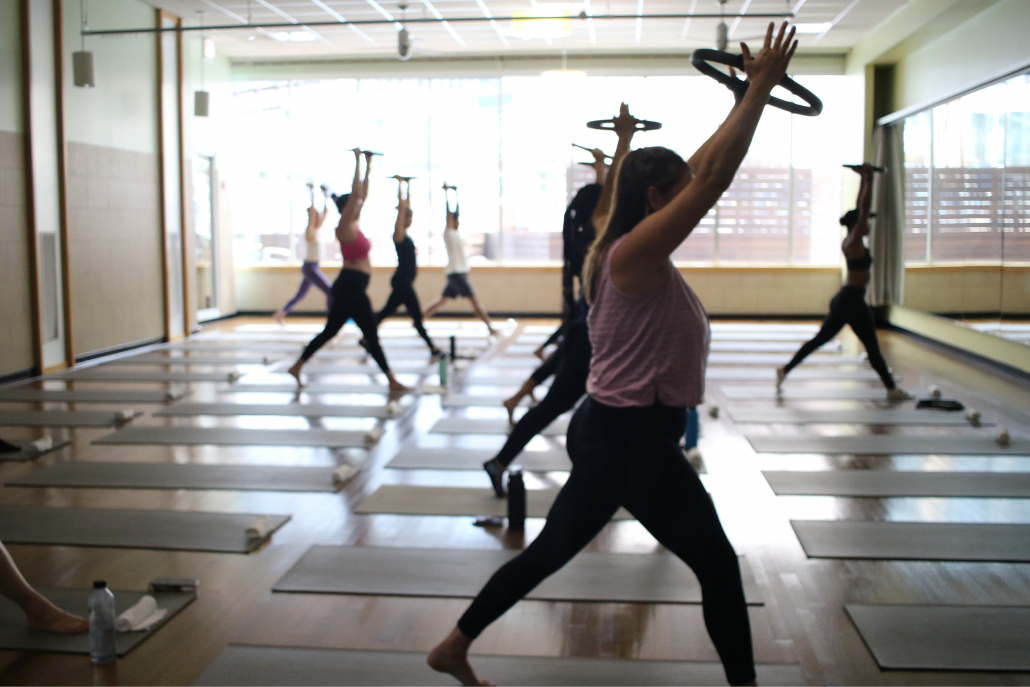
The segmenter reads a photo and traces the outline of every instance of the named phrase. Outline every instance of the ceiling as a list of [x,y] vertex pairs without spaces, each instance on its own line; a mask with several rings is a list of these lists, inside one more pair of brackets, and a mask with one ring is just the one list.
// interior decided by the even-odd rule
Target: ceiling
[[[366,58],[396,54],[399,25],[389,23],[357,27],[344,25],[304,27],[305,22],[402,19],[405,15],[398,0],[149,0],[151,4],[179,15],[190,25],[238,25],[277,22],[297,23],[297,28],[245,29],[209,32],[219,53],[230,57],[267,59],[310,56],[356,56]],[[719,19],[596,19],[572,21],[572,34],[564,38],[525,40],[513,36],[508,21],[408,24],[415,55],[517,54],[564,51],[575,53],[651,52],[713,47]],[[903,0],[727,0],[725,7],[731,43],[763,34],[769,19],[738,19],[737,14],[796,12],[795,22],[832,25],[825,33],[799,35],[801,52],[843,52],[855,45],[872,29],[907,1]],[[407,0],[408,18],[505,17],[540,4],[535,0]],[[567,5],[575,15],[582,11],[594,17],[607,14],[719,13],[719,0],[581,0]]]

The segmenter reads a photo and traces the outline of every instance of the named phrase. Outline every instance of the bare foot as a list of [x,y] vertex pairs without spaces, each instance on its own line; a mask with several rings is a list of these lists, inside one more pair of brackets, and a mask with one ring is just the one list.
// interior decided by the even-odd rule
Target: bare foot
[[89,631],[89,623],[85,618],[66,612],[43,599],[37,606],[26,612],[28,628],[61,634],[81,634]]
[[286,314],[283,310],[279,310],[274,313],[272,317],[278,322],[281,327],[285,327],[285,320]]
[[503,400],[503,405],[507,410],[509,418],[509,422],[511,426],[515,426],[514,414],[515,410],[522,398],[521,394],[516,394],[516,395],[504,401]]
[[545,348],[546,347],[542,346],[534,351],[534,355],[542,361],[546,359],[545,352]]
[[414,391],[414,388],[402,384],[395,379],[389,379],[389,390],[391,394],[399,394],[410,393]]
[[298,387],[303,387],[304,383],[300,375],[301,370],[303,366],[303,361],[299,360],[287,371],[297,380]]
[[450,674],[463,685],[482,686],[494,685],[491,682],[480,680],[476,675],[468,661],[468,648],[471,642],[468,638],[461,634],[459,630],[454,629],[448,637],[442,643],[432,650],[427,658],[428,665],[436,671]]

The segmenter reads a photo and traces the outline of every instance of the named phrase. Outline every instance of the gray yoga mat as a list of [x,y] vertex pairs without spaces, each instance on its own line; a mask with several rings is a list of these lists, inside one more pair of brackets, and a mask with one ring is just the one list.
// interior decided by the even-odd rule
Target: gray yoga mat
[[[274,592],[284,592],[474,598],[495,571],[521,551],[457,549],[327,546],[312,546],[273,588]],[[530,600],[697,604],[701,602],[701,586],[686,564],[671,554],[630,554],[582,552],[524,597]],[[749,568],[742,564],[746,596],[750,604],[762,604],[761,597]]]
[[[11,651],[29,651],[88,655],[90,651],[89,634],[63,635],[28,628],[23,612],[17,605],[5,598],[0,597],[0,650]],[[156,632],[180,611],[196,599],[196,594],[146,592],[113,590],[116,614],[120,614],[135,604],[145,595],[153,596],[159,609],[167,609],[167,615],[147,631],[116,633],[116,648],[118,656],[124,656]],[[39,592],[59,608],[84,617],[88,615],[88,599],[93,589],[37,588]]]
[[91,443],[99,444],[166,445],[223,445],[322,447],[329,448],[362,447],[366,445],[367,432],[334,430],[318,428],[296,429],[257,429],[233,427],[135,426],[101,437]]
[[[710,352],[772,353],[788,353],[793,355],[800,346],[790,341],[781,342],[775,341],[721,341],[717,340],[710,343]],[[826,354],[836,355],[840,349],[839,341],[832,341],[815,351],[810,358]]]
[[[507,434],[513,429],[507,418],[491,419],[470,418],[459,416],[455,417],[441,417],[430,430],[431,433],[466,434]],[[569,420],[569,415],[558,418],[538,434],[544,436],[564,436],[567,432]]]
[[[790,373],[787,384],[791,380],[847,380],[880,381],[879,377],[875,371],[870,368],[856,369],[852,370],[828,368],[808,368],[800,367]],[[774,383],[776,377],[776,369],[771,367],[767,368],[732,367],[708,367],[706,371],[706,379],[713,381],[744,380],[767,380]]]
[[853,497],[919,497],[1030,498],[1030,473],[996,472],[954,472],[871,470],[854,469],[825,471],[762,471],[776,495],[823,495]]
[[[507,499],[498,499],[491,488],[446,487],[407,485],[382,485],[353,510],[361,514],[438,515],[447,516],[507,516]],[[559,489],[527,490],[527,517],[546,517]],[[619,520],[634,519],[625,509],[620,509],[612,519]]]
[[853,435],[849,436],[786,435],[766,435],[744,434],[757,453],[807,453],[841,455],[991,455],[1030,456],[1030,440],[1014,436],[1009,447],[1001,447],[994,440],[993,434],[983,434],[976,436]]
[[50,464],[7,483],[7,486],[33,487],[219,490],[301,491],[306,492],[333,492],[339,490],[333,484],[333,468],[284,466],[187,464],[171,463],[109,463],[75,462]]
[[198,351],[208,353],[222,352],[228,354],[245,354],[259,352],[267,354],[275,354],[300,353],[303,348],[303,344],[297,343],[264,343],[260,342],[252,343],[233,343],[229,342],[192,340],[170,344],[159,350],[172,351]]
[[[912,425],[923,426],[946,425],[970,426],[963,412],[957,412],[933,410],[917,410],[910,407],[903,408],[830,410],[817,410],[782,408],[736,408],[727,408],[727,412],[735,422],[757,424],[849,424],[876,425]],[[981,420],[982,425],[992,425],[995,423]]]
[[268,365],[283,359],[283,355],[247,355],[238,353],[234,355],[206,355],[172,356],[156,353],[148,353],[130,357],[120,358],[109,363],[111,365],[152,365],[156,364],[173,365]]
[[[229,645],[202,674],[193,685],[242,685],[263,686],[296,685],[327,686],[390,685],[451,686],[456,683],[451,676],[433,671],[426,665],[426,652],[402,652]],[[501,685],[549,686],[566,685],[726,685],[722,664],[715,662],[691,662],[633,659],[473,655],[470,662],[481,678],[497,681]],[[764,685],[805,685],[805,680],[798,664],[757,664],[757,681]]]
[[[259,517],[255,514],[160,510],[78,508],[59,508],[28,506],[0,506],[0,541],[7,543],[70,546],[83,546],[239,553],[249,553],[266,540],[248,540],[244,531]],[[276,530],[290,519],[290,515],[269,515]]]
[[293,382],[273,383],[248,383],[244,382],[235,385],[223,393],[313,393],[336,394],[368,394],[389,395],[389,385],[376,383],[362,384],[309,383],[300,388]]
[[989,671],[1030,671],[1030,606],[992,606],[873,604],[846,604],[845,609],[881,669]]
[[791,520],[792,525],[807,555],[811,558],[834,558],[857,559],[1001,562],[1030,562],[1030,525],[1018,524],[947,523],[941,522],[904,522]]
[[414,404],[407,404],[394,413],[385,405],[344,405],[313,403],[272,404],[240,403],[179,403],[154,412],[153,416],[289,416],[312,417],[363,417],[383,419],[394,418],[413,408]]
[[[708,358],[708,365],[768,365],[779,366],[784,365],[791,359],[791,355],[772,353],[742,353],[728,352],[724,353],[712,352]],[[811,366],[827,367],[845,365],[866,365],[865,360],[859,356],[831,355],[813,355],[806,359],[802,370]],[[542,362],[536,357],[509,357],[492,358],[489,363],[492,367],[503,368],[511,368],[531,370],[539,366]]]
[[0,462],[21,462],[29,460],[70,445],[71,441],[53,441],[51,447],[42,451],[38,450],[33,446],[31,441],[13,441],[7,442],[21,447],[20,452],[10,453],[0,453]]
[[798,347],[808,340],[813,335],[803,332],[792,332],[788,331],[774,332],[740,331],[713,331],[711,341],[740,341],[761,342],[765,341],[792,342]]
[[779,399],[787,401],[812,400],[886,400],[886,391],[883,387],[829,386],[809,387],[788,384],[778,391],[773,385],[728,385],[724,384],[719,386],[721,392],[728,400],[762,400]]
[[[509,396],[493,394],[479,395],[455,393],[446,395],[441,397],[441,407],[476,407],[480,406],[491,407],[501,406]],[[531,405],[531,399],[527,396],[522,399],[519,405],[524,407]]]
[[[375,363],[369,364],[321,364],[313,362],[305,365],[302,371],[304,375],[329,375],[333,374],[370,375],[377,375],[382,374],[382,370]],[[436,371],[436,367],[420,361],[403,360],[396,360],[390,363],[391,370],[396,373],[419,374],[425,374]],[[281,369],[285,371],[290,365],[284,363]]]
[[[467,375],[459,381],[466,386],[473,385],[517,388],[521,386],[529,374],[520,374],[498,375],[483,373],[485,374]],[[544,382],[539,388],[538,394],[550,383],[550,379]]]
[[28,411],[0,411],[0,426],[45,427],[111,427],[123,424],[140,415],[140,412],[126,411],[126,415],[122,417],[112,412],[86,411],[30,410]]
[[185,396],[186,392],[119,390],[55,390],[23,388],[0,389],[0,402],[16,402],[39,403],[47,402],[86,403],[105,403],[162,404],[172,402]]
[[[481,470],[484,462],[493,458],[498,451],[486,449],[436,448],[405,447],[384,467],[398,469],[434,469]],[[528,471],[570,471],[571,463],[566,450],[547,450],[545,451],[523,451],[518,455],[513,463]]]
[[65,381],[92,381],[181,383],[205,381],[220,382],[233,382],[241,376],[241,372],[200,372],[196,371],[188,372],[132,370],[128,371],[106,369],[104,366],[87,368],[82,370],[73,370],[48,377],[47,379],[55,379]]

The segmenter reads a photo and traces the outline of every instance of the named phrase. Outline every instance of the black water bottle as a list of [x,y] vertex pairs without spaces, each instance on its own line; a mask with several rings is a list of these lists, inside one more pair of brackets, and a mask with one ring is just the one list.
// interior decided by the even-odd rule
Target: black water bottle
[[517,467],[510,470],[507,486],[508,494],[508,528],[515,531],[524,531],[527,507],[526,492],[521,468]]
[[457,357],[456,348],[456,336],[451,334],[450,339],[450,357],[451,361],[455,361]]

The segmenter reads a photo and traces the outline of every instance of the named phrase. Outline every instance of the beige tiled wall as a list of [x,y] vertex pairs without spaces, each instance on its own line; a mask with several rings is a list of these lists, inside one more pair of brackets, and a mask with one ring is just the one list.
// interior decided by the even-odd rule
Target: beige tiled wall
[[74,343],[77,355],[163,336],[163,287],[161,267],[161,234],[158,202],[157,155],[70,142],[68,146],[68,226],[70,254]]
[[0,131],[0,376],[28,370],[34,366],[31,305],[29,233],[26,203],[24,139],[22,134]]
[[906,267],[904,307],[931,313],[954,313],[995,315],[1000,311],[1009,314],[1021,314],[1030,313],[1030,265],[935,265]]
[[[680,269],[710,314],[819,315],[825,314],[829,300],[840,286],[841,274],[838,268],[730,268],[705,267]],[[559,267],[486,267],[472,270],[472,283],[487,310],[502,312],[555,313],[560,312],[561,271]],[[239,311],[272,311],[280,307],[292,296],[300,282],[300,271],[298,267],[237,267],[236,272],[236,303]],[[421,268],[415,287],[424,305],[438,296],[444,285],[442,268]],[[368,292],[375,306],[381,306],[389,295],[391,268],[376,268]],[[313,289],[298,307],[297,311],[322,311],[325,306],[322,294]],[[463,301],[451,306],[455,312],[467,312]],[[336,267],[323,269],[331,280],[336,276]]]

